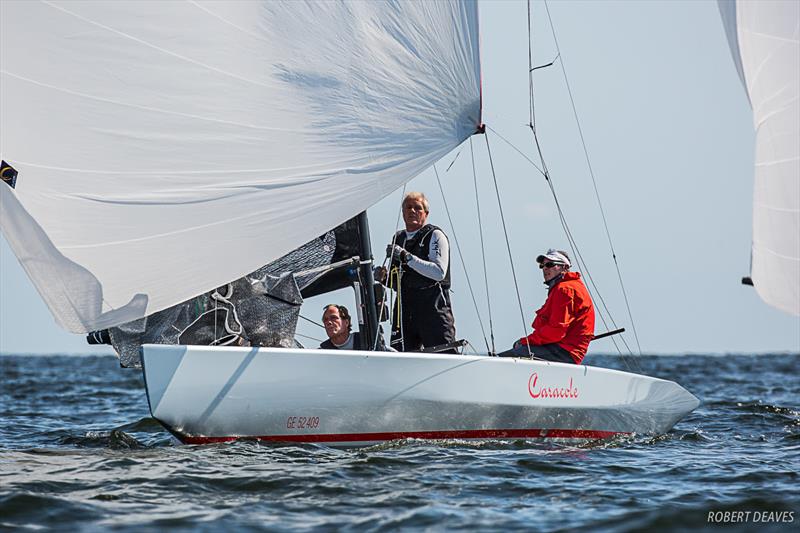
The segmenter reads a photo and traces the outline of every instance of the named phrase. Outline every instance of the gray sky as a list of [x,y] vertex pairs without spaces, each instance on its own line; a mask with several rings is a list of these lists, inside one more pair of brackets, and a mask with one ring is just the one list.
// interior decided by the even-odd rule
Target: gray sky
[[[715,1],[635,1],[552,2],[549,7],[641,345],[644,353],[734,353],[800,351],[800,320],[764,305],[752,288],[740,285],[740,278],[748,274],[752,216],[754,136],[750,107],[732,62]],[[490,130],[489,138],[516,270],[524,317],[520,316],[483,137],[473,136],[487,258],[490,299],[496,347],[503,350],[523,334],[547,294],[533,258],[551,246],[569,250],[552,197],[541,174]],[[568,223],[615,322],[632,332],[560,66],[535,71],[536,121],[543,152]],[[526,2],[485,1],[480,9],[484,107],[484,122],[538,163],[528,120]],[[94,353],[81,337],[60,330],[2,238],[0,241],[0,353]],[[468,142],[437,164],[488,338],[489,321]],[[429,221],[443,227],[450,237],[457,335],[485,349],[483,337],[432,169],[410,182],[408,189],[425,191],[432,203]],[[373,249],[379,262],[395,228],[400,200],[400,190],[369,210]],[[544,4],[534,2],[534,65],[545,64],[557,55]],[[302,314],[317,321],[325,302],[352,304],[351,290],[309,299]],[[616,352],[611,340],[594,342],[589,352]],[[300,333],[322,339],[322,329],[301,322]],[[634,335],[626,334],[627,345],[636,351]],[[597,332],[606,330],[598,316]]]

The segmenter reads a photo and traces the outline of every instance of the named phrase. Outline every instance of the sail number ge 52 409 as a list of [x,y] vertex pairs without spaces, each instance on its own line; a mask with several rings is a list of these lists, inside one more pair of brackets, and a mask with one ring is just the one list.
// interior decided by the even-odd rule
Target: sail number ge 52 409
[[317,416],[312,416],[308,417],[304,416],[291,416],[287,418],[286,429],[314,429],[319,427],[320,422],[320,418]]

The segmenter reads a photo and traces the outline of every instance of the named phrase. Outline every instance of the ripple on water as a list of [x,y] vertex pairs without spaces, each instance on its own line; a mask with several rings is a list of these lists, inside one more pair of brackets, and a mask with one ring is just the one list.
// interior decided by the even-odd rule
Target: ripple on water
[[7,524],[12,524],[21,528],[60,527],[66,524],[79,522],[88,523],[101,518],[103,513],[91,505],[60,497],[50,495],[26,493],[15,493],[0,497],[0,521]]
[[[119,369],[114,358],[2,358],[4,382],[0,392],[0,528],[44,527],[56,529],[191,530],[332,529],[381,531],[392,528],[444,530],[679,530],[708,528],[707,513],[713,510],[800,510],[798,498],[800,451],[800,383],[785,378],[799,374],[800,356],[766,357],[644,357],[639,361],[645,373],[677,381],[704,401],[701,407],[664,436],[630,435],[581,444],[528,441],[399,440],[359,449],[337,449],[315,444],[289,444],[249,441],[203,446],[174,446],[171,435],[150,417],[139,373]],[[618,363],[617,359],[593,356],[593,364]]]

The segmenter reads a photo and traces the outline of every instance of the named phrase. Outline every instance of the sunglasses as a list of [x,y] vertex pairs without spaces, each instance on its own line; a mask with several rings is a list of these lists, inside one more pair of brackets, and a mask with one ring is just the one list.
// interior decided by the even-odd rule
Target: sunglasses
[[557,265],[559,265],[562,263],[548,262],[543,262],[545,263],[540,263],[539,266],[540,269],[548,268],[552,268]]

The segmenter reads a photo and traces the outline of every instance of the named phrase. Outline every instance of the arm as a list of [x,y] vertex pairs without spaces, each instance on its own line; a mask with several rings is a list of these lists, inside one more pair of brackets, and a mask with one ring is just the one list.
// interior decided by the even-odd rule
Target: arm
[[532,343],[538,345],[554,343],[558,342],[564,339],[568,329],[574,318],[574,306],[573,291],[562,289],[557,291],[552,295],[553,301],[550,307],[550,312],[544,324],[539,324],[530,336]]
[[572,290],[556,288],[549,297],[550,301],[537,313],[541,313],[545,306],[549,309],[547,315],[538,314],[533,324],[534,332],[520,340],[521,344],[539,345],[555,343],[560,341],[564,338],[569,327],[574,318],[574,299]]
[[429,248],[429,255],[427,260],[408,254],[407,265],[418,273],[435,281],[442,281],[445,277],[449,264],[449,242],[443,232],[435,229],[431,236],[431,240]]
[[389,286],[394,290],[396,290],[396,286],[392,284],[389,278],[389,272],[390,270],[399,266],[399,262],[396,256],[393,255],[392,250],[396,245],[400,232],[397,232],[392,238],[392,239],[387,247],[386,253],[386,257],[390,258],[389,267],[381,266],[374,267],[373,272],[375,280],[384,285]]

